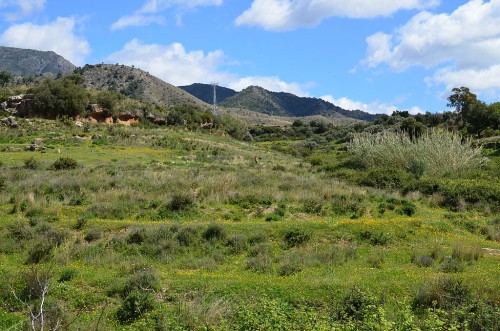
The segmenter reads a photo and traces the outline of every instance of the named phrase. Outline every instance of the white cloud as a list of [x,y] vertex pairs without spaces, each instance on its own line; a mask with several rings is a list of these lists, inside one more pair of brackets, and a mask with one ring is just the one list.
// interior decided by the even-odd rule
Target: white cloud
[[249,86],[259,86],[271,91],[280,92],[286,92],[294,94],[300,96],[309,96],[309,93],[305,89],[310,84],[288,83],[275,76],[247,76],[249,77],[234,78],[227,82],[229,88],[239,91]]
[[429,8],[438,4],[440,0],[351,0],[347,1],[343,0],[254,0],[250,8],[245,11],[236,19],[235,24],[240,25],[261,26],[268,30],[284,31],[296,29],[302,27],[308,27],[317,25],[326,18],[333,17],[364,18],[372,18],[382,16],[388,16],[400,10],[419,9]]
[[[112,24],[111,30],[117,30],[132,26],[145,26],[153,24],[163,24],[165,19],[157,14],[170,8],[175,7],[182,11],[185,10],[191,10],[198,7],[205,6],[220,6],[223,2],[223,0],[149,0],[138,10],[131,15],[127,15],[120,18]],[[181,13],[177,13],[176,16],[177,21],[180,22],[182,17]]]
[[23,17],[31,15],[33,12],[41,10],[44,8],[46,0],[0,0],[0,9],[7,8],[8,12],[1,14],[8,19],[6,20],[12,21],[17,20]]
[[32,23],[26,23],[10,26],[0,37],[0,44],[12,47],[27,48],[45,51],[53,51],[67,59],[75,65],[81,65],[85,63],[85,59],[91,50],[88,42],[74,33],[74,31],[77,21],[73,18],[58,17],[55,21],[46,25],[36,25]]
[[151,44],[143,44],[138,39],[134,39],[125,45],[123,49],[109,56],[107,60],[137,67],[147,71],[167,82],[174,85],[186,85],[194,83],[209,83],[217,80],[221,85],[240,90],[252,85],[257,85],[273,91],[294,93],[300,95],[308,95],[304,90],[309,84],[303,85],[296,83],[288,83],[281,80],[277,77],[254,76],[250,77],[241,77],[235,74],[223,71],[221,67],[231,63],[233,61],[227,61],[223,51],[217,50],[206,53],[202,51],[187,51],[181,43],[174,43],[169,45]]
[[149,15],[145,15],[137,13],[129,16],[123,16],[117,21],[113,23],[111,28],[113,31],[116,30],[131,26],[146,26],[154,23],[159,24],[164,24],[164,18],[160,16]]
[[336,99],[331,95],[327,95],[320,98],[332,103],[344,109],[349,110],[359,110],[367,112],[371,114],[391,114],[397,110],[403,111],[407,111],[411,114],[424,113],[422,109],[418,107],[413,107],[406,109],[402,109],[390,103],[384,103],[379,101],[375,101],[368,103],[357,101],[344,97]]
[[427,68],[439,68],[430,81],[450,87],[461,84],[477,90],[500,89],[500,78],[498,65],[500,61],[500,0],[493,0],[486,2],[479,0],[472,0],[458,8],[450,14],[434,14],[427,12],[422,12],[414,16],[411,20],[391,34],[377,33],[367,38],[367,55],[362,64],[369,67],[375,67],[385,64],[394,71],[402,71],[414,66],[421,66]]

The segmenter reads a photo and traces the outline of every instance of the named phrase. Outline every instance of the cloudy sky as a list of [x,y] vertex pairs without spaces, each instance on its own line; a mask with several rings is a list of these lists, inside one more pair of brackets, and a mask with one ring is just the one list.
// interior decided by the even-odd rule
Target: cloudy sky
[[250,85],[258,85],[274,91],[285,91],[304,96],[321,97],[347,109],[359,109],[375,113],[389,113],[396,109],[414,112],[446,110],[446,99],[452,87],[467,86],[483,100],[490,102],[500,100],[500,0],[275,0],[34,0],[0,0],[0,45],[54,51],[79,66],[89,63],[121,63],[141,68],[175,85],[217,81],[221,85],[240,90]]

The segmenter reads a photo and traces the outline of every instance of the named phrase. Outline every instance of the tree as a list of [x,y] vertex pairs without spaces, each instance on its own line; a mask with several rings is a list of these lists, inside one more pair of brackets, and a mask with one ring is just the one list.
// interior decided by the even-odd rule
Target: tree
[[475,94],[470,92],[469,88],[465,87],[455,88],[452,91],[453,94],[448,97],[449,104],[446,104],[450,107],[454,107],[462,123],[459,127],[467,129],[468,134],[475,134],[479,136],[485,129],[490,128],[494,130],[498,129],[500,118],[500,103],[495,103],[488,105],[482,101],[477,99]]
[[82,84],[83,80],[77,75],[70,75],[60,80],[46,80],[39,85],[33,88],[32,92],[34,95],[34,107],[39,115],[50,118],[55,118],[59,116],[74,116],[83,114],[88,103],[89,97],[87,92]]
[[5,87],[6,85],[12,81],[14,77],[12,73],[4,70],[0,72],[0,85]]
[[456,109],[457,113],[461,114],[468,111],[472,105],[478,101],[476,94],[471,93],[469,88],[465,87],[459,88],[452,88],[452,95],[448,96],[448,101],[447,107],[453,107]]

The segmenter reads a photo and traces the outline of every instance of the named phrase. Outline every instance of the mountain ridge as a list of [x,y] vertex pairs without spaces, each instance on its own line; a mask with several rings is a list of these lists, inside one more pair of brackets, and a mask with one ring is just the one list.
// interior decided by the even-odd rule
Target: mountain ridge
[[17,76],[25,77],[36,76],[46,74],[54,74],[54,75],[70,73],[77,67],[72,63],[56,53],[52,51],[41,51],[30,49],[24,49],[4,46],[0,46],[0,71],[6,70]]
[[[284,92],[273,92],[258,86],[250,86],[239,92],[233,90],[225,87],[217,86],[217,100],[220,107],[236,109],[243,109],[272,116],[295,117],[318,116],[337,117],[335,118],[345,117],[359,120],[372,121],[376,119],[379,115],[370,114],[360,110],[346,110],[322,99],[309,97],[300,97],[290,93]],[[188,86],[178,86],[182,89],[207,103],[213,103],[213,87],[209,84],[196,83]]]

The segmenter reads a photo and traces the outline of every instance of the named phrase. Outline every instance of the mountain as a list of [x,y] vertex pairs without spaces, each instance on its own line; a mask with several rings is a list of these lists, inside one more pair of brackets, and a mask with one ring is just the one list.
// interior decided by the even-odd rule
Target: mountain
[[116,90],[129,97],[138,100],[166,107],[184,105],[196,107],[200,109],[209,109],[211,106],[181,89],[165,82],[149,73],[136,68],[123,65],[113,64],[98,64],[96,65],[87,65],[79,70],[85,80],[85,84],[88,88],[110,90]]
[[[185,86],[178,86],[180,88],[201,100],[209,104],[213,104],[213,85],[207,84],[196,83],[191,85]],[[239,93],[234,90],[221,86],[217,86],[216,93],[217,103],[221,103],[228,98],[233,96]]]
[[0,46],[0,71],[8,71],[17,76],[27,77],[40,75],[50,73],[55,75],[68,73],[73,71],[76,67],[71,63],[61,56],[51,51],[41,51]]
[[257,86],[251,86],[228,98],[221,103],[220,106],[234,108],[242,108],[275,116],[296,116],[301,117],[305,116],[322,115],[329,117],[346,117],[361,120],[371,121],[379,117],[359,110],[353,111],[346,110],[324,100],[318,98],[300,97],[289,93],[281,92],[272,92]]

